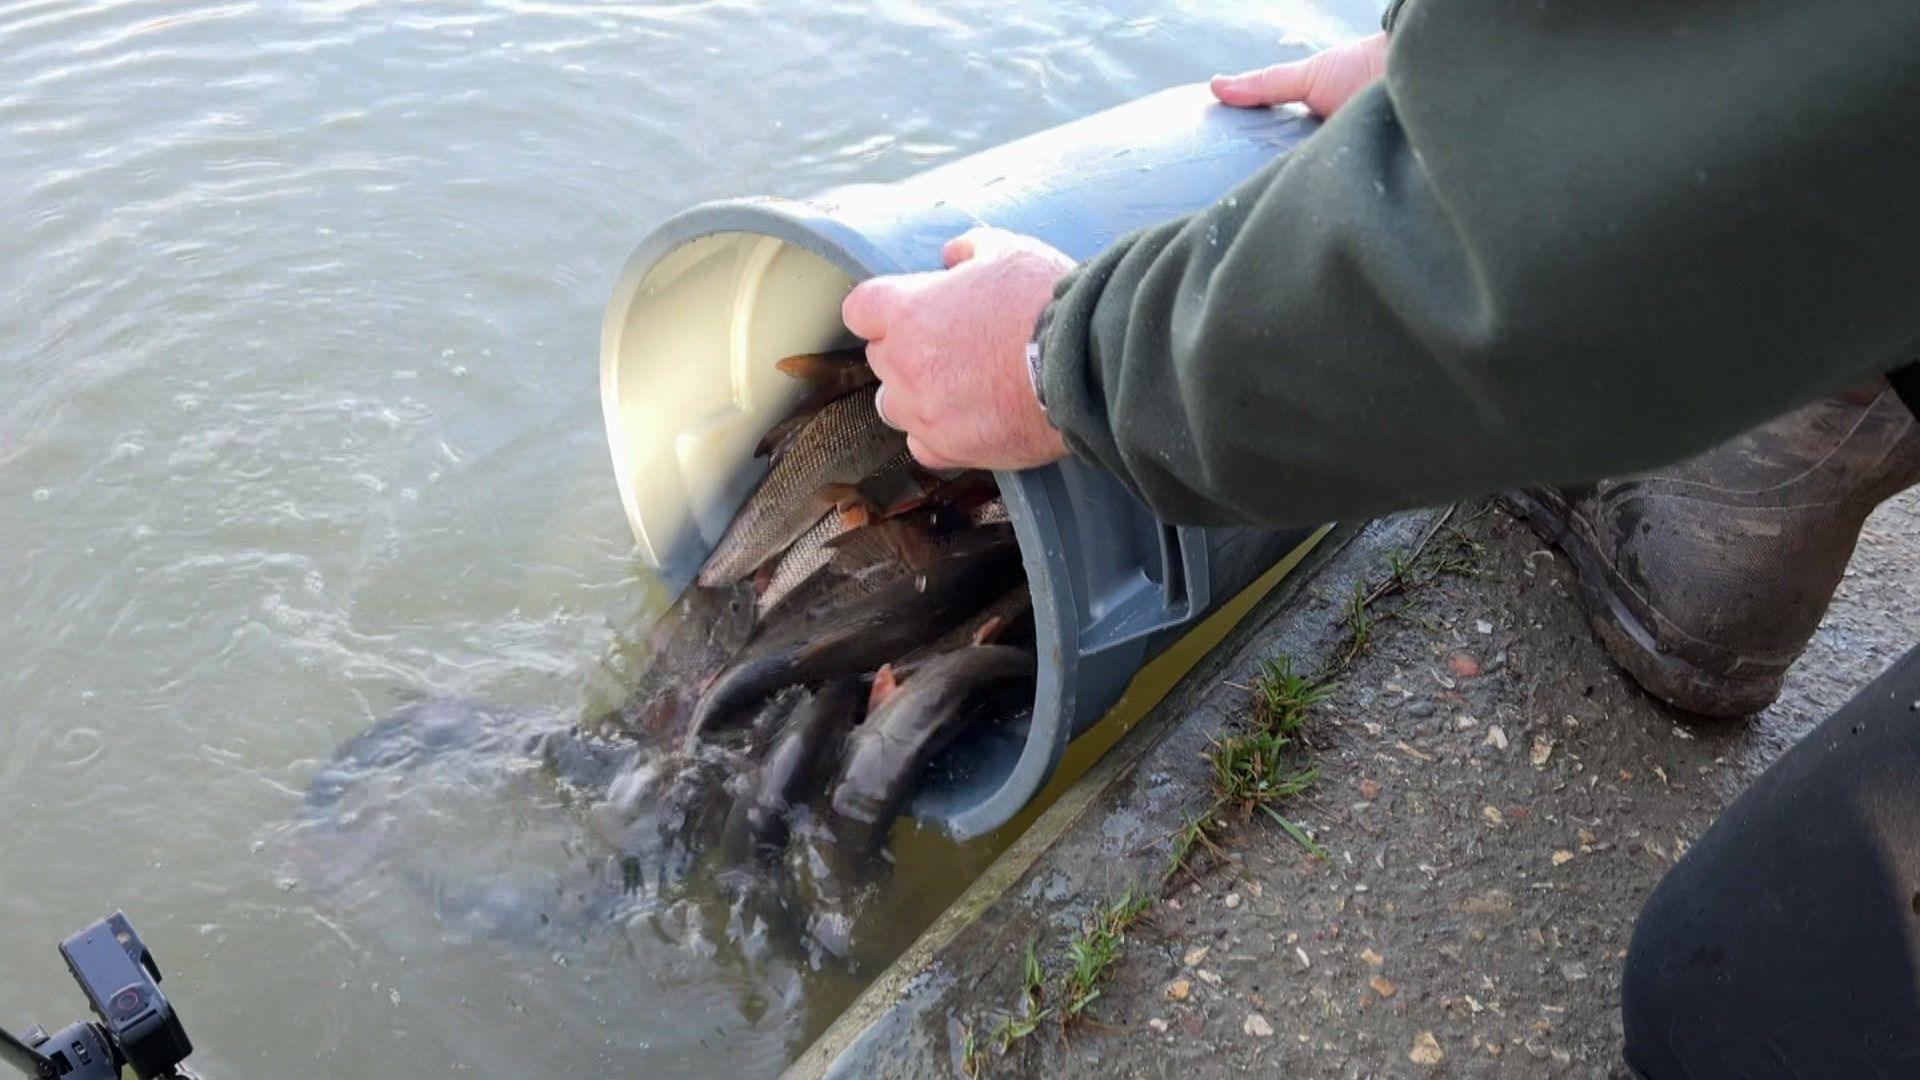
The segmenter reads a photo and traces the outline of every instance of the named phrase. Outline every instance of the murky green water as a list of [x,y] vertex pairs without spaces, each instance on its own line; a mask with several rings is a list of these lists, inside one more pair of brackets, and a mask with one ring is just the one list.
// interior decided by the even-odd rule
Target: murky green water
[[[618,697],[605,657],[661,603],[634,566],[599,427],[595,351],[601,306],[615,271],[649,223],[697,199],[744,193],[798,194],[854,179],[886,179],[1170,85],[1365,29],[1379,6],[1367,0],[1249,4],[654,4],[153,0],[106,5],[10,0],[0,13],[0,579],[0,1023],[63,1022],[82,1010],[52,944],[94,916],[124,906],[158,953],[210,1074],[232,1076],[767,1075],[791,1057],[863,977],[743,961],[642,916],[534,947],[448,917],[440,887],[470,865],[539,884],[581,857],[581,828],[540,785],[439,776],[402,838],[437,857],[426,886],[369,870],[348,888],[317,890],[287,852],[303,786],[334,747],[401,703],[427,696],[481,699],[570,719]],[[992,852],[981,847],[928,860],[944,872],[901,889],[897,935],[904,942]]]

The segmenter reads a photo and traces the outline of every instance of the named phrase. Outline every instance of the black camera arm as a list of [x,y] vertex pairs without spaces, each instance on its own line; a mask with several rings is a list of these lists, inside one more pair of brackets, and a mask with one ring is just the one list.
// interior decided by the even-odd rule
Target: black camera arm
[[38,1078],[52,1078],[57,1076],[52,1061],[4,1028],[0,1028],[0,1060],[18,1070],[26,1076]]
[[0,1061],[37,1080],[120,1080],[122,1066],[130,1066],[141,1080],[191,1076],[178,1064],[193,1050],[178,1017],[159,988],[160,969],[124,915],[118,912],[63,940],[59,949],[99,1020],[76,1022],[49,1036],[36,1027],[23,1040],[0,1028]]

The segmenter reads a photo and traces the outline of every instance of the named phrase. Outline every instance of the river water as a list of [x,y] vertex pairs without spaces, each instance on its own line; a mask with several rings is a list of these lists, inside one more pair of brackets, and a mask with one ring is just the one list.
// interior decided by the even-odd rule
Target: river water
[[[768,1075],[786,1063],[872,973],[744,961],[654,919],[523,941],[454,902],[466,869],[511,888],[545,889],[589,843],[553,793],[526,779],[431,775],[393,804],[414,808],[401,839],[426,867],[402,874],[371,861],[327,872],[299,862],[294,822],[305,785],[337,745],[396,707],[427,697],[485,700],[566,723],[619,699],[618,655],[664,601],[635,562],[600,433],[596,359],[600,311],[615,272],[649,224],[696,200],[890,178],[1210,72],[1288,57],[1372,24],[1374,0],[1214,4],[365,2],[361,0],[130,0],[116,4],[12,0],[0,10],[0,677],[0,1024],[62,1023],[84,1010],[52,945],[91,918],[125,907],[156,952],[200,1050],[193,1059],[213,1076]],[[959,849],[922,837],[919,860],[942,869],[901,888],[891,937],[904,944],[991,856],[1005,837]]]

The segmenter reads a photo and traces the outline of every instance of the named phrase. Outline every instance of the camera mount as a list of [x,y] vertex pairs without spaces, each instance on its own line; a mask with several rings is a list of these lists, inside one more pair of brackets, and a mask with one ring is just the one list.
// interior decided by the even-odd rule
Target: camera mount
[[73,977],[79,983],[99,1021],[77,1021],[49,1036],[36,1025],[22,1040],[0,1028],[0,1061],[37,1080],[118,1080],[125,1065],[141,1080],[190,1079],[192,1075],[179,1065],[193,1050],[181,1022],[158,985],[162,975],[151,954],[122,912],[118,912],[65,939],[59,947]]

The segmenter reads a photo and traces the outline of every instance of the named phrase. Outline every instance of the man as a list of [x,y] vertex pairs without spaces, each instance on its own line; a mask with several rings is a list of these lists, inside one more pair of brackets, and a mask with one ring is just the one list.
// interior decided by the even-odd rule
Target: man
[[[1033,239],[980,229],[946,245],[947,272],[863,282],[843,306],[884,383],[879,406],[926,464],[1029,468],[1075,453],[1106,466],[1169,521],[1299,523],[1366,515],[1514,487],[1533,524],[1573,557],[1593,624],[1620,664],[1654,694],[1693,712],[1735,717],[1763,708],[1816,627],[1871,507],[1920,479],[1914,360],[1920,352],[1920,6],[1906,2],[1401,0],[1388,12],[1389,35],[1213,84],[1220,100],[1240,107],[1299,101],[1329,119],[1315,136],[1209,209],[1129,237],[1082,268]],[[1920,1076],[1920,649],[1916,649],[1762,776],[1657,887],[1637,924],[1622,991],[1627,1062],[1640,1076]]]

